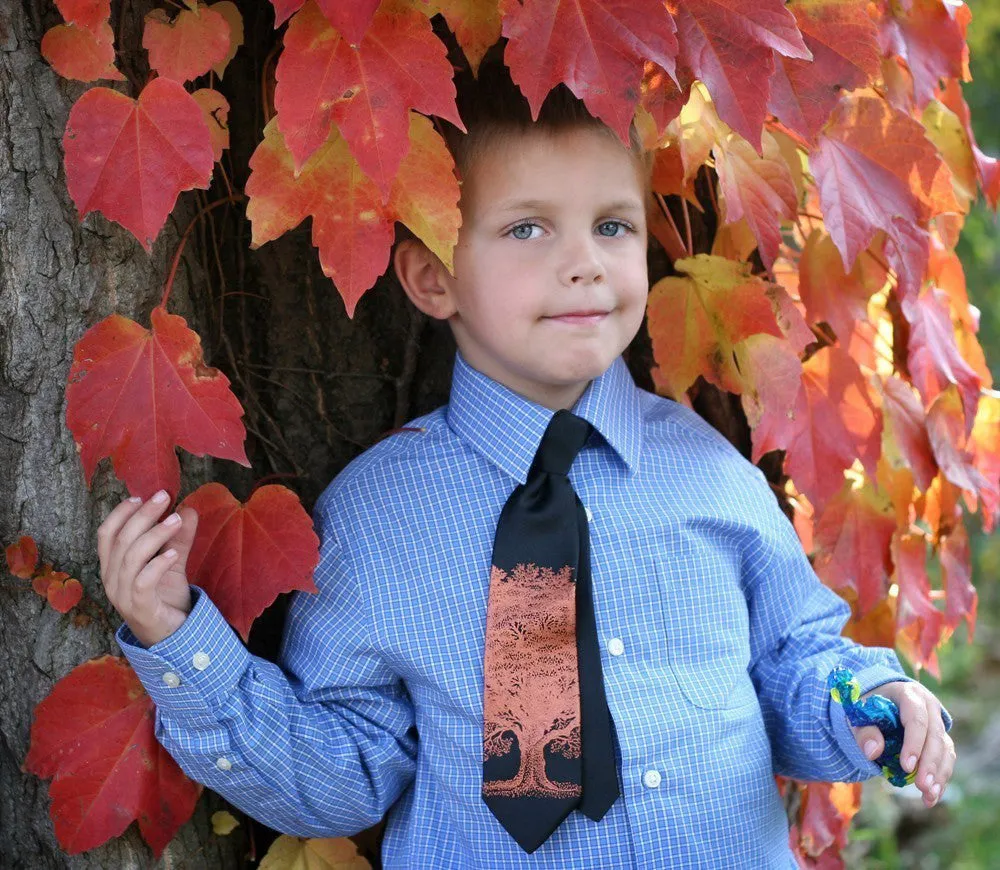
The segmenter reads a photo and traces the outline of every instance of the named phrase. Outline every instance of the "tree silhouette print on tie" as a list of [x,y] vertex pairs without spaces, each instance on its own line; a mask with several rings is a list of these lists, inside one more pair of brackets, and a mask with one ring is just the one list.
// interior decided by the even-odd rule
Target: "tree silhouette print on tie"
[[569,759],[580,757],[580,714],[575,630],[576,626],[575,586],[572,567],[568,565],[557,571],[532,564],[519,564],[509,573],[492,565],[485,654],[484,760],[519,752],[519,767],[513,779],[485,781],[484,794],[508,797],[578,797],[582,791],[579,782],[553,782],[546,771],[545,749]]

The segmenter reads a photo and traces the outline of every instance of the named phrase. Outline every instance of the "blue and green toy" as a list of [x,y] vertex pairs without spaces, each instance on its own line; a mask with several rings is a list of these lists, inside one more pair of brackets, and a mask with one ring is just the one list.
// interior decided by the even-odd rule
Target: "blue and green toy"
[[849,669],[838,666],[831,671],[826,683],[834,701],[842,704],[848,722],[854,726],[876,726],[884,738],[884,751],[873,761],[881,766],[883,775],[892,785],[901,787],[914,781],[915,772],[907,773],[901,766],[900,755],[903,743],[904,731],[897,704],[888,698],[875,694],[860,701],[861,687]]

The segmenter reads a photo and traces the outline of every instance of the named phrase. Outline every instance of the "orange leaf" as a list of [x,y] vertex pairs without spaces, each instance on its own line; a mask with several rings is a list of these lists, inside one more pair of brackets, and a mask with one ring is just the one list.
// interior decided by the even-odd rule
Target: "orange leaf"
[[278,125],[293,159],[295,173],[302,171],[308,159],[328,141],[334,121],[358,165],[377,187],[383,200],[387,199],[395,176],[409,148],[409,109],[445,118],[464,131],[455,102],[455,90],[444,44],[436,37],[426,16],[399,0],[384,1],[357,49],[336,31],[313,0],[309,0],[291,21],[284,37],[284,49],[277,64],[275,100]]
[[256,489],[245,505],[239,503],[223,485],[209,482],[184,499],[181,506],[196,509],[199,520],[195,539],[186,566],[191,581],[201,587],[245,641],[253,621],[279,594],[293,590],[317,592],[312,573],[319,562],[319,542],[310,519],[295,494],[283,486],[269,485]]
[[124,80],[124,76],[115,68],[114,34],[108,22],[101,22],[93,30],[69,24],[56,25],[45,33],[41,42],[42,55],[60,75],[66,78],[89,82],[99,79]]
[[746,139],[731,134],[712,148],[724,201],[721,218],[723,223],[730,224],[744,218],[756,237],[762,261],[769,270],[773,266],[781,241],[780,224],[782,219],[790,219],[795,216],[797,203],[795,188],[790,171],[773,137],[765,131],[762,138],[763,157],[759,156]]
[[172,20],[163,9],[157,8],[146,14],[142,45],[149,53],[150,66],[162,76],[180,82],[185,82],[206,73],[216,65],[222,63],[229,53],[232,43],[229,23],[224,15],[201,3],[193,3],[191,9],[182,9]]
[[204,363],[199,336],[188,328],[183,318],[158,307],[151,314],[152,332],[121,315],[111,315],[87,331],[75,345],[67,386],[67,424],[78,446],[88,486],[98,461],[110,455],[117,476],[124,481],[130,492],[146,499],[161,487],[175,495],[180,484],[176,445],[196,455],[210,455],[235,461],[249,467],[243,446],[245,434],[240,403],[230,391],[228,377]]
[[847,843],[847,836],[851,821],[860,808],[861,783],[835,783],[811,782],[801,784],[802,798],[799,814],[801,829],[801,842],[807,854],[815,858],[831,847],[844,848]]
[[485,53],[501,37],[501,18],[497,3],[493,0],[421,0],[422,4],[428,7],[427,12],[429,16],[439,13],[443,15],[470,63],[473,74],[477,73],[481,61]]
[[333,129],[327,143],[307,161],[298,177],[274,118],[264,129],[264,138],[250,159],[251,174],[244,188],[250,200],[246,213],[252,224],[252,245],[254,249],[298,225],[306,216],[313,215],[312,240],[319,249],[323,273],[332,278],[345,303],[348,315],[352,317],[358,301],[387,266],[393,238],[393,221],[402,220],[450,269],[461,217],[458,208],[459,191],[452,158],[429,119],[411,112],[410,127],[411,144],[395,178],[388,203],[383,205],[381,195],[350,155],[342,137]]
[[827,322],[842,342],[846,341],[858,324],[868,319],[867,306],[869,298],[886,282],[886,271],[869,256],[858,257],[850,273],[845,272],[843,262],[830,236],[817,228],[809,235],[799,260],[799,292],[811,322]]
[[38,552],[36,543],[31,536],[21,536],[17,542],[6,547],[5,552],[8,569],[11,574],[22,579],[30,579],[35,572],[38,561]]
[[208,189],[213,165],[210,136],[198,105],[180,83],[160,77],[146,85],[137,102],[111,89],[99,87],[86,91],[72,107],[63,139],[67,188],[82,218],[96,209],[131,231],[148,252],[181,191],[193,188]]
[[768,284],[750,273],[750,266],[710,255],[699,255],[674,262],[674,269],[690,277],[666,277],[657,282],[650,291],[648,310],[649,330],[658,367],[653,370],[654,382],[675,398],[683,395],[699,375],[723,389],[739,394],[743,389],[743,378],[734,360],[733,346],[749,336],[761,333],[782,337],[767,293]]
[[564,82],[576,96],[584,101],[591,114],[604,121],[627,144],[629,140],[629,129],[639,97],[644,61],[652,61],[674,78],[678,47],[674,23],[660,0],[634,0],[624,3],[613,0],[527,0],[523,4],[517,0],[501,0],[502,32],[507,39],[504,56],[512,78],[526,98],[535,119],[550,89]]
[[156,857],[192,814],[202,787],[188,779],[154,736],[154,706],[134,672],[122,658],[103,656],[80,665],[55,684],[50,694],[36,706],[29,751],[23,769],[42,778],[54,777],[48,792],[52,801],[50,811],[59,845],[71,855],[86,851],[122,834],[132,820],[138,820],[140,831]]

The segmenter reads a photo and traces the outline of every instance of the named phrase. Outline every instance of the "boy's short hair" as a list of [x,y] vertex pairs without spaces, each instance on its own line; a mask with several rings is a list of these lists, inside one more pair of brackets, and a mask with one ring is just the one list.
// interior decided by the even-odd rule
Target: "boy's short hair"
[[[549,92],[540,108],[537,120],[532,119],[529,103],[512,79],[502,59],[502,43],[497,43],[486,53],[475,78],[468,68],[462,68],[455,76],[458,110],[468,131],[464,133],[449,124],[442,125],[445,140],[456,164],[459,179],[467,177],[470,167],[484,149],[513,134],[517,135],[531,131],[556,132],[586,127],[602,131],[622,145],[620,137],[602,121],[590,114],[582,100],[578,99],[562,82]],[[642,173],[644,189],[649,193],[653,155],[643,147],[640,135],[634,122],[630,125],[630,151]]]

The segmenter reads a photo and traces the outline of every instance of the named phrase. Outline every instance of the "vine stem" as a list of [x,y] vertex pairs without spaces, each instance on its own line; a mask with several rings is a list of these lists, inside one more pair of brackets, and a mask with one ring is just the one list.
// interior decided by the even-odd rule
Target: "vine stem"
[[225,204],[245,200],[246,196],[242,194],[235,194],[218,200],[203,207],[193,218],[186,229],[177,247],[161,299],[160,306],[165,308],[170,294],[182,253],[192,230],[204,215],[215,208]]
[[688,256],[693,258],[694,254],[693,247],[692,230],[690,217],[688,203],[686,198],[682,196],[681,199],[686,230],[686,239]]

